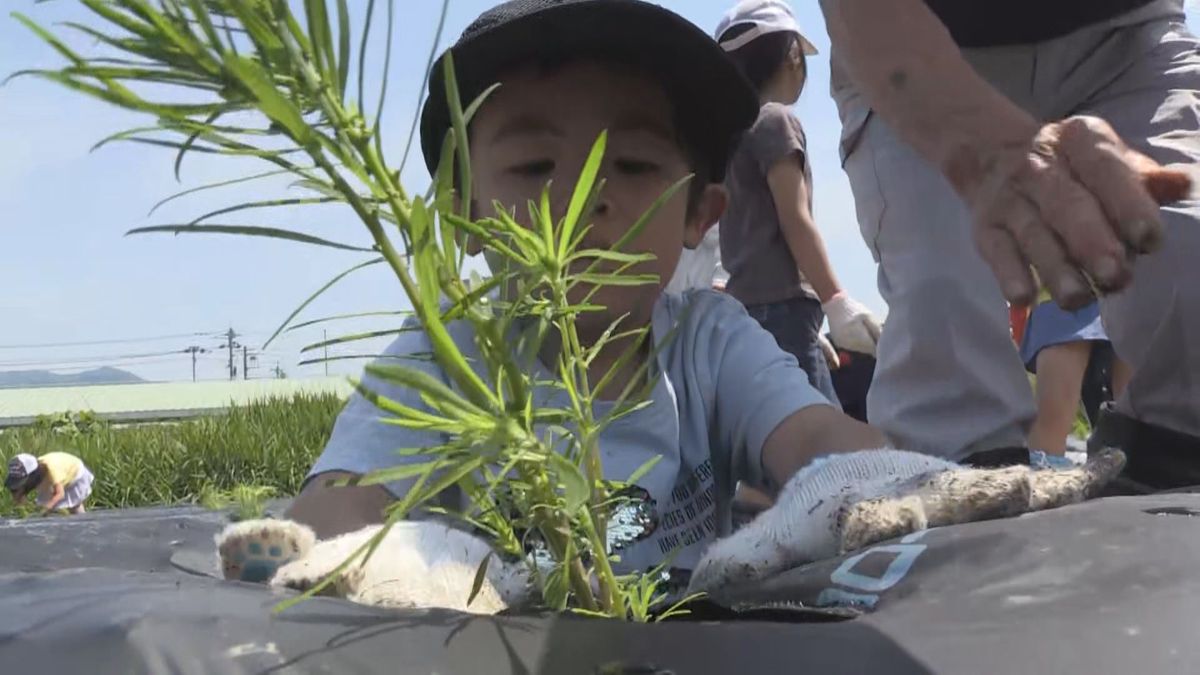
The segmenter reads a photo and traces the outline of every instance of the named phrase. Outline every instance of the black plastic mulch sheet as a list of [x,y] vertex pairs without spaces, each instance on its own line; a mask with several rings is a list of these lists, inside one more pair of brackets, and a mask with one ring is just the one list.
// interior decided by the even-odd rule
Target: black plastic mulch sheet
[[1051,673],[1194,672],[1200,656],[1200,494],[1106,499],[1019,518],[935,530],[875,546],[853,555],[800,568],[753,587],[733,589],[718,601],[737,612],[710,607],[706,615],[718,621],[677,621],[649,626],[557,616],[471,617],[444,611],[389,611],[321,598],[276,615],[270,610],[287,593],[215,579],[212,536],[223,524],[220,516],[193,509],[137,510],[0,524],[0,672],[90,673],[627,673]]

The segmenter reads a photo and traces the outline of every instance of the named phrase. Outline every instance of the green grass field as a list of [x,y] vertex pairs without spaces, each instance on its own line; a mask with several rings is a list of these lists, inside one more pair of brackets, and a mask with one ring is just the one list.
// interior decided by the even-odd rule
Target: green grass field
[[[202,418],[176,423],[115,427],[104,423],[46,424],[0,432],[0,454],[5,460],[21,451],[38,455],[54,450],[68,451],[81,457],[97,478],[88,508],[117,508],[198,502],[216,493],[232,491],[239,486],[264,486],[284,496],[296,493],[307,471],[324,446],[343,403],[337,396],[306,396],[273,400],[231,410],[227,415]],[[0,489],[0,514],[12,515],[29,512],[14,506],[7,491]]]

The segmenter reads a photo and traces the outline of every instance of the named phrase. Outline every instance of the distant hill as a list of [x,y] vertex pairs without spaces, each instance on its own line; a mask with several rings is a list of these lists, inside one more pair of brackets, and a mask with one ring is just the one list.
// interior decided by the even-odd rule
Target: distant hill
[[136,375],[127,371],[110,367],[103,367],[95,369],[64,374],[43,370],[13,371],[0,371],[0,388],[68,386],[135,383],[146,381]]

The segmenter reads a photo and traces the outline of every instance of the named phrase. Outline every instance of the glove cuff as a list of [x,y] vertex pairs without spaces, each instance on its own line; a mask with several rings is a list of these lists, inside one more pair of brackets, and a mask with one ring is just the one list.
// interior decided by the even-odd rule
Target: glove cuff
[[792,477],[784,490],[797,495],[804,503],[815,503],[819,500],[859,491],[871,483],[899,481],[926,473],[961,468],[958,464],[930,455],[886,448],[822,456],[816,459]]

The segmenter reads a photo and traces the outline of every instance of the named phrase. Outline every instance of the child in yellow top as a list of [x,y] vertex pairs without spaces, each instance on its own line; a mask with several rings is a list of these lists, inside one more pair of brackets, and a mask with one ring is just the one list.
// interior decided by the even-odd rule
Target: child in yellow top
[[20,504],[30,492],[36,491],[36,500],[44,515],[56,510],[65,510],[73,514],[85,513],[84,503],[91,493],[94,476],[80,458],[65,452],[51,452],[38,457],[23,452],[9,460],[5,487],[12,493],[15,503]]

